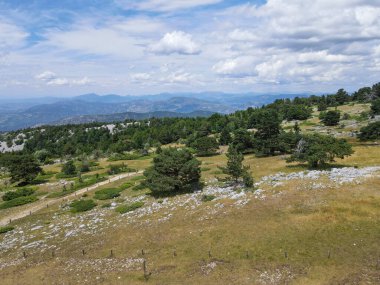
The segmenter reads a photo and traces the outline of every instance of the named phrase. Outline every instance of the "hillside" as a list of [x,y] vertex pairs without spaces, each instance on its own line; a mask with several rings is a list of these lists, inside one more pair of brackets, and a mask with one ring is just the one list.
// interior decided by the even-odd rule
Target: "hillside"
[[[70,125],[46,127],[10,133],[9,138],[20,141],[23,135],[24,153],[4,155],[8,160],[14,155],[46,155],[43,170],[27,188],[34,190],[32,195],[0,203],[0,261],[0,276],[3,284],[14,284],[21,281],[25,284],[51,284],[59,280],[58,284],[261,284],[376,284],[380,282],[379,266],[380,246],[378,239],[380,232],[380,145],[377,140],[368,141],[359,139],[363,126],[380,121],[379,115],[370,115],[375,103],[353,101],[354,96],[346,96],[345,102],[319,111],[320,104],[338,96],[328,98],[309,98],[278,101],[259,109],[249,109],[224,116],[219,114],[204,118],[167,118],[106,125],[100,124]],[[171,152],[173,147],[190,149],[190,157],[200,162],[199,170],[202,189],[157,197],[147,185],[151,165],[163,163],[162,152]],[[289,161],[307,139],[315,135],[336,142],[335,147],[348,146],[353,150],[313,169],[306,161]],[[227,165],[229,148],[239,148],[244,152],[242,169],[255,179],[253,187],[246,186],[244,180],[232,181],[222,169]],[[199,141],[203,141],[217,141],[216,153],[199,155]],[[9,189],[23,189],[9,182],[9,173],[3,171],[0,179],[3,199]],[[325,125],[323,114],[339,111],[339,122],[332,126]],[[75,171],[68,176],[63,169],[71,160]],[[274,135],[265,131],[277,130],[278,145],[274,144]],[[81,202],[92,202],[77,209],[73,205]],[[25,200],[25,204],[11,207],[14,203]],[[168,167],[166,173],[175,173],[175,169]],[[175,166],[181,162],[172,160],[171,164]],[[323,150],[324,140],[317,150]],[[228,138],[230,143],[221,143]]]

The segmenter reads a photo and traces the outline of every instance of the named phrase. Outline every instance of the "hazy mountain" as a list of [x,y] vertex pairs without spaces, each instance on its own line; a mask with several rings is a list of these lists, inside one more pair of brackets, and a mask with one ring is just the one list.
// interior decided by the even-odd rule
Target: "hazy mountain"
[[[208,113],[230,113],[240,109],[245,109],[252,106],[259,106],[269,103],[278,98],[293,98],[297,96],[308,96],[305,94],[280,94],[276,95],[266,94],[262,95],[246,94],[231,94],[208,92],[201,93],[179,93],[181,94],[164,93],[155,95],[133,96],[123,96],[111,94],[102,96],[95,94],[86,94],[74,97],[64,98],[47,97],[34,99],[0,99],[0,131],[6,131],[46,124],[50,124],[65,121],[72,122],[74,118],[82,117],[83,120],[93,120],[100,121],[101,115],[120,114],[130,112],[143,114],[142,118],[149,117],[149,113],[161,111],[167,112],[168,116],[175,116],[170,113],[191,113],[196,111],[200,111]],[[109,118],[103,117],[108,121],[116,121]],[[138,117],[141,115],[130,115]],[[94,117],[84,117],[90,115]]]

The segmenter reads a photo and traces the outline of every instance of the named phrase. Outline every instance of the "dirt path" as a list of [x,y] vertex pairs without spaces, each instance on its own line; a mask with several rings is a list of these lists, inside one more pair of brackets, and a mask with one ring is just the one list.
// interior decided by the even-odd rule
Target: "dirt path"
[[0,219],[0,226],[4,226],[9,223],[10,219],[12,221],[20,219],[25,217],[49,206],[54,205],[58,203],[62,203],[65,200],[69,200],[87,192],[116,181],[121,179],[138,175],[143,173],[143,171],[140,171],[132,173],[127,173],[112,177],[106,180],[85,188],[79,190],[67,196],[53,199],[45,199],[45,197],[35,203],[29,205],[29,207],[25,208],[18,212],[10,214]]

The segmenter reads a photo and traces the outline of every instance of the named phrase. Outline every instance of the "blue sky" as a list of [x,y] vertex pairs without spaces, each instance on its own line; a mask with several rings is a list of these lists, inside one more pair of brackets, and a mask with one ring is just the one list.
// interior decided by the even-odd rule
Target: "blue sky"
[[270,0],[266,1],[220,0],[62,0],[58,1],[44,0],[0,0],[0,97],[69,96],[92,92],[103,94],[153,94],[162,92],[205,91],[244,92],[331,92],[343,87],[351,90],[380,81],[380,1],[374,0]]

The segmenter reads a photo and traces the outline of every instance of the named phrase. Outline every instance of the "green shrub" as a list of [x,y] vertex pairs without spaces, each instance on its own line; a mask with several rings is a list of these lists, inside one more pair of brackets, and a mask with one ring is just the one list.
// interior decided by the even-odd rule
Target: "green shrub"
[[0,209],[5,209],[13,207],[19,206],[37,201],[38,199],[37,197],[33,196],[22,196],[8,201],[2,202],[4,203],[0,204]]
[[3,234],[8,232],[14,230],[14,227],[10,226],[3,226],[5,227],[0,227],[0,234]]
[[115,210],[121,214],[122,214],[133,211],[143,206],[145,204],[142,202],[135,202],[135,203],[128,205],[122,205],[116,208]]
[[136,185],[131,189],[134,191],[140,191],[146,189],[147,189],[146,186],[140,183]]
[[100,207],[103,208],[110,208],[111,207],[111,203],[107,203],[105,204],[104,204]]
[[125,190],[133,186],[133,184],[129,182],[127,182],[125,183],[118,187],[120,188],[118,189]]
[[202,195],[201,201],[202,200],[204,202],[208,202],[213,200],[217,197],[214,195]]
[[108,188],[100,190],[99,190],[95,192],[94,198],[100,200],[106,200],[115,198],[120,196],[121,189],[113,188]]
[[26,196],[30,196],[34,194],[35,190],[30,188],[20,188],[22,189],[18,189],[15,191],[10,191],[5,193],[2,198],[4,202],[5,201],[9,201],[17,198]]
[[87,200],[77,200],[73,202],[70,204],[71,212],[75,213],[88,211],[94,208],[97,204],[91,199]]

